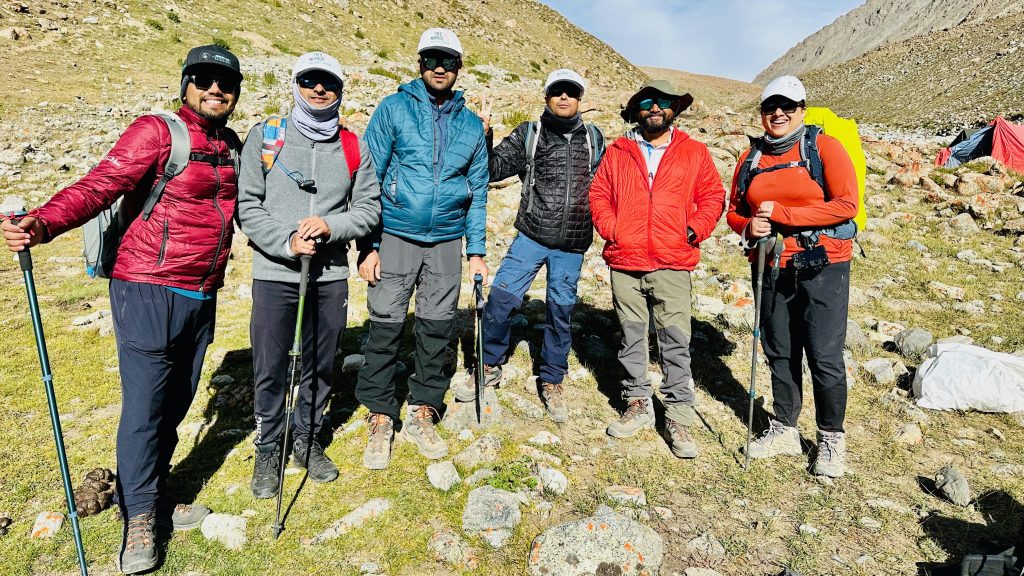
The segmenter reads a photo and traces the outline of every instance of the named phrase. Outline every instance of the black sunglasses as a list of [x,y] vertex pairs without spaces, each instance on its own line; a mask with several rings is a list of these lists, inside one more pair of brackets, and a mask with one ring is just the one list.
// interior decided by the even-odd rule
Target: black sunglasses
[[191,83],[195,85],[197,89],[204,91],[209,90],[215,82],[222,91],[228,93],[234,93],[239,86],[240,80],[233,78],[226,78],[220,77],[206,73],[190,74],[187,77]]
[[771,100],[764,102],[760,105],[760,109],[761,113],[766,115],[773,114],[777,109],[781,109],[784,114],[789,115],[794,114],[798,107],[804,106],[802,101],[798,103],[788,99],[779,99],[777,100]]
[[655,104],[662,110],[671,108],[675,101],[670,98],[659,98],[655,99],[650,98],[639,101],[638,105],[639,109],[645,111],[651,110]]
[[575,84],[569,83],[554,84],[546,90],[546,95],[548,98],[559,97],[563,94],[572,99],[579,99],[582,95],[582,89]]
[[420,64],[427,70],[434,70],[441,66],[447,73],[458,69],[460,62],[460,58],[451,56],[442,57],[434,56],[426,56],[424,55],[420,57]]
[[312,89],[320,84],[326,91],[338,93],[342,87],[342,83],[331,75],[321,75],[315,74],[313,75],[303,75],[298,77],[296,81],[299,86],[306,89]]

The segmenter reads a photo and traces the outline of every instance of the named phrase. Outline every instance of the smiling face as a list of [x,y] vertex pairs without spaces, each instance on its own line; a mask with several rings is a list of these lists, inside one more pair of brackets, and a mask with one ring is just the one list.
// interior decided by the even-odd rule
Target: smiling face
[[428,90],[437,93],[442,93],[451,90],[456,80],[462,64],[461,58],[441,50],[426,50],[421,52],[419,61],[420,65],[421,76]]
[[798,103],[780,96],[767,99],[761,105],[761,116],[762,124],[767,134],[774,138],[784,137],[803,124],[806,111],[804,103]]
[[219,121],[226,120],[234,110],[237,101],[239,90],[238,81],[216,68],[200,69],[190,70],[191,76],[185,91],[184,103],[200,116],[208,120]]
[[546,102],[547,106],[555,116],[563,118],[571,118],[578,113],[580,100],[582,96],[582,91],[576,84],[565,82],[560,82],[552,85],[547,91]]
[[671,127],[672,122],[675,117],[674,103],[661,109],[659,98],[653,98],[651,103],[647,103],[645,99],[637,113],[637,117],[641,130],[647,135],[655,135],[662,134]]
[[325,108],[335,103],[340,98],[341,85],[339,80],[329,73],[317,70],[313,70],[302,74],[296,80],[299,93],[308,103],[317,108]]

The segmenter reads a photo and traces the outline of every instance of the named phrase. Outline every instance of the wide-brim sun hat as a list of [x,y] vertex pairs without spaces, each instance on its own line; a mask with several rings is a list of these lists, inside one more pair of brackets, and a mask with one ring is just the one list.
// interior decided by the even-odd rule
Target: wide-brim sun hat
[[632,95],[620,113],[624,121],[632,122],[638,108],[639,102],[647,98],[661,96],[671,98],[679,103],[678,109],[673,108],[676,115],[684,111],[692,104],[694,99],[691,94],[679,91],[667,80],[656,79],[648,82]]

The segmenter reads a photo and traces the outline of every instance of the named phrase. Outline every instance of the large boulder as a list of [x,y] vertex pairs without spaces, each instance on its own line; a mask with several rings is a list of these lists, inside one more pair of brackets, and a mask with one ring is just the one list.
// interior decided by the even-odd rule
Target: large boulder
[[651,528],[618,514],[599,515],[553,526],[535,538],[531,546],[528,561],[528,572],[533,576],[572,576],[618,574],[659,574],[664,551],[663,539]]

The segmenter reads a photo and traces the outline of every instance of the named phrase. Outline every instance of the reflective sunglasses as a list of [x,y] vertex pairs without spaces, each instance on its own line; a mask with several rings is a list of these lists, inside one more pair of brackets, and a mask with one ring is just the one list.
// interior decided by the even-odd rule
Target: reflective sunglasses
[[547,90],[546,95],[548,98],[559,97],[563,94],[572,99],[579,99],[582,95],[582,89],[575,84],[569,83],[554,84]]
[[447,73],[458,69],[460,60],[458,57],[450,56],[441,57],[435,56],[421,56],[420,59],[421,65],[428,70],[434,70],[441,66]]
[[228,93],[234,93],[239,86],[240,80],[233,78],[226,78],[220,77],[206,73],[189,74],[187,77],[191,83],[195,85],[197,89],[204,91],[209,90],[215,82],[219,87],[221,91]]
[[342,83],[337,79],[332,76],[328,75],[313,74],[299,76],[296,81],[299,86],[306,89],[312,89],[321,84],[325,91],[339,93],[342,87]]
[[802,104],[788,99],[780,99],[778,100],[771,100],[764,102],[760,105],[760,110],[762,114],[769,115],[774,113],[777,109],[781,109],[784,114],[789,115],[793,114]]
[[653,108],[655,104],[662,110],[671,108],[675,101],[674,99],[668,98],[650,98],[639,101],[638,105],[639,109],[645,111],[649,111]]

